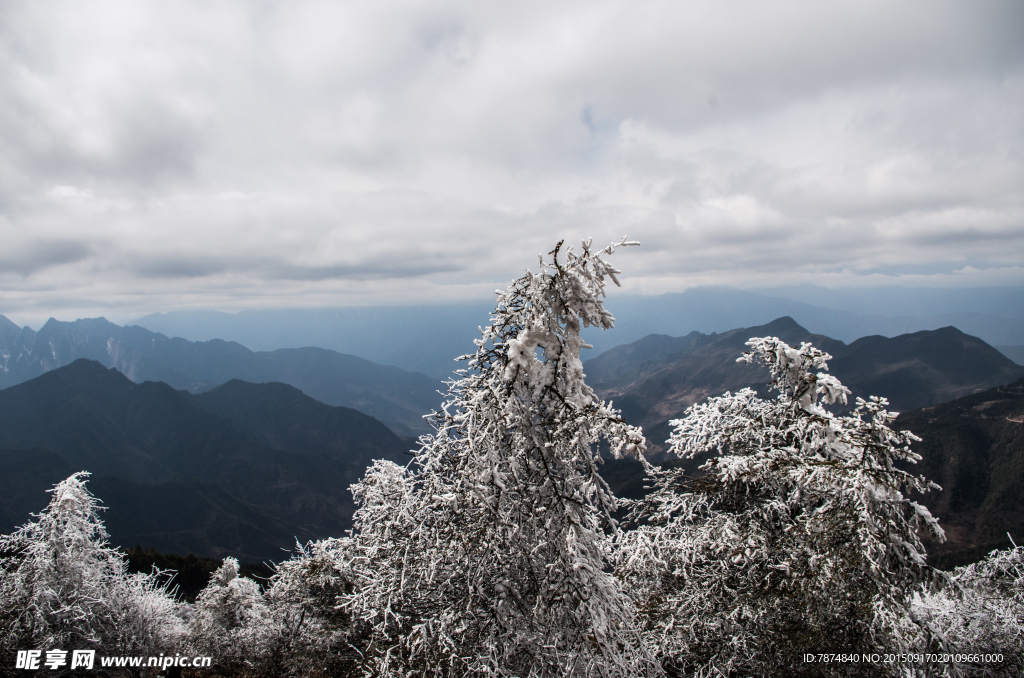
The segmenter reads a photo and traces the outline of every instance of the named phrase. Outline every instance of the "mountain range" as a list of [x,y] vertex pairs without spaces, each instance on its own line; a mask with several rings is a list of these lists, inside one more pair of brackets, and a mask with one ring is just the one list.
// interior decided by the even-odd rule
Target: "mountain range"
[[[309,391],[343,390],[331,381],[343,378],[348,393],[389,394],[425,378],[320,348],[258,353],[225,341],[192,342],[99,321],[51,322],[38,334],[18,328],[17,341],[5,343],[5,380],[14,381],[41,372],[0,392],[0,531],[10,531],[46,503],[45,490],[78,469],[93,472],[89,488],[109,507],[104,519],[116,544],[207,556],[279,560],[294,541],[341,535],[350,525],[354,506],[348,489],[378,457],[406,463],[412,442],[364,412],[317,401]],[[1019,434],[1024,400],[1023,369],[984,342],[951,327],[888,338],[867,336],[849,344],[810,332],[788,317],[764,325],[708,334],[652,335],[610,350],[584,364],[587,380],[602,397],[613,399],[629,422],[643,425],[655,459],[662,459],[670,420],[704,397],[749,386],[766,394],[767,369],[735,362],[749,337],[773,335],[793,345],[808,340],[832,355],[831,371],[857,395],[888,396],[893,409],[905,412],[897,421],[924,437],[922,470],[948,489],[925,500],[950,528],[950,543],[936,548],[945,555],[998,541],[1000,530],[1020,527],[1024,443]],[[621,497],[642,495],[644,482],[637,462],[611,462],[601,472]],[[307,392],[268,377],[282,373],[301,376]],[[90,351],[107,362],[82,359],[60,364]],[[171,384],[142,377],[161,374],[178,381]],[[392,374],[393,384],[374,383]]]
[[82,359],[0,392],[0,530],[9,531],[46,503],[45,489],[78,469],[91,471],[90,488],[109,508],[104,517],[109,532],[122,546],[141,544],[163,551],[217,556],[232,555],[247,559],[280,558],[283,549],[309,539],[340,535],[350,527],[354,505],[348,487],[360,478],[373,459],[384,458],[405,464],[409,445],[380,422],[353,409],[326,405],[283,383],[253,384],[234,380],[197,396],[160,382],[134,383],[115,369]]
[[852,390],[851,407],[855,397],[886,396],[893,411],[909,411],[1007,383],[1024,376],[1024,369],[984,342],[950,327],[887,338],[880,336],[864,337],[849,344],[810,332],[787,316],[761,326],[736,329],[719,334],[691,333],[682,337],[651,335],[631,344],[616,347],[583,364],[588,382],[602,398],[612,400],[628,422],[643,426],[653,452],[662,452],[669,432],[668,420],[681,416],[690,405],[721,393],[751,386],[765,396],[769,377],[765,366],[736,363],[750,337],[775,336],[795,347],[806,341],[831,354],[830,372]]
[[0,315],[0,389],[20,383],[84,357],[117,369],[134,382],[159,381],[193,393],[205,392],[234,378],[254,383],[275,382],[290,384],[323,403],[354,408],[383,422],[401,436],[416,436],[430,431],[422,416],[441,406],[443,384],[436,379],[392,366],[378,365],[367,360],[321,348],[307,347],[255,352],[237,343],[216,339],[199,343],[167,336],[136,326],[122,327],[101,318],[61,322],[51,318],[37,333],[28,327],[20,328],[5,317]]
[[[612,331],[584,330],[584,339],[595,347],[590,354],[595,356],[617,345],[628,344],[653,333],[680,336],[690,332],[721,333],[743,325],[759,325],[787,315],[812,332],[849,343],[863,336],[881,335],[888,337],[951,326],[1001,349],[1024,365],[1024,288],[1018,286],[950,289],[897,286],[867,288],[828,288],[804,285],[753,291],[724,287],[694,287],[683,292],[652,295],[610,294],[606,307],[616,316],[616,327]],[[452,357],[471,351],[471,341],[480,337],[478,327],[487,323],[493,302],[413,307],[385,306],[310,309],[248,310],[233,314],[211,311],[185,311],[151,314],[133,322],[156,332],[200,342],[216,338],[238,342],[258,352],[287,347],[319,346],[444,379],[456,368]]]
[[[890,400],[890,409],[902,412],[893,425],[910,430],[923,439],[912,446],[922,457],[921,463],[906,469],[925,475],[944,489],[914,498],[930,508],[946,530],[947,542],[927,544],[932,563],[945,567],[973,562],[993,549],[1009,546],[1005,533],[1024,534],[1024,378],[1024,369],[982,341],[951,327],[893,337],[865,337],[848,344],[810,333],[790,318],[780,318],[766,325],[707,335],[695,332],[680,338],[654,334],[631,344],[612,349],[584,364],[587,380],[603,398],[611,398],[629,423],[642,425],[649,444],[649,458],[696,473],[709,454],[683,461],[665,456],[670,419],[681,416],[688,406],[714,395],[750,386],[767,398],[768,369],[736,362],[750,336],[776,336],[795,346],[806,341],[831,354],[830,371],[857,396],[880,395]],[[633,460],[607,460],[602,474],[618,496],[636,498],[645,494],[642,468]],[[841,414],[850,406],[832,409]]]

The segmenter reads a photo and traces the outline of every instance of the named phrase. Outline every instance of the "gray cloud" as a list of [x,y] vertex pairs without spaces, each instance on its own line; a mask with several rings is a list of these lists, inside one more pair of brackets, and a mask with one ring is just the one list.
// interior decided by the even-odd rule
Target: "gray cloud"
[[235,268],[226,257],[222,257],[192,253],[178,255],[171,253],[146,254],[135,257],[126,254],[133,261],[126,267],[142,278],[203,278],[226,272]]
[[443,261],[420,261],[411,265],[405,261],[392,262],[367,262],[356,265],[310,266],[295,265],[289,266],[275,266],[267,267],[267,274],[272,280],[315,281],[338,279],[353,280],[374,280],[384,278],[400,279],[407,278],[417,278],[433,274],[462,271],[466,267]]
[[1000,284],[1024,281],[1024,7],[1015,0],[785,3],[588,1],[500,6],[457,2],[247,3],[7,3],[0,7],[0,231],[7,249],[0,257],[0,312],[77,314],[113,307],[128,316],[179,307],[237,308],[352,303],[411,303],[484,297],[561,239],[637,237],[645,247],[622,256],[626,289],[659,293],[698,284]]
[[0,275],[14,274],[24,277],[40,272],[55,266],[77,263],[87,259],[93,252],[93,248],[87,243],[69,240],[31,240],[17,246],[3,248],[0,252]]
[[142,279],[209,278],[224,274],[242,275],[269,281],[315,281],[406,279],[444,273],[449,274],[465,270],[466,266],[439,254],[434,256],[421,252],[421,257],[415,262],[400,258],[356,262],[351,264],[311,265],[299,261],[291,263],[268,259],[257,260],[230,256],[213,256],[187,252],[165,253],[136,255],[124,254],[133,260],[128,267]]

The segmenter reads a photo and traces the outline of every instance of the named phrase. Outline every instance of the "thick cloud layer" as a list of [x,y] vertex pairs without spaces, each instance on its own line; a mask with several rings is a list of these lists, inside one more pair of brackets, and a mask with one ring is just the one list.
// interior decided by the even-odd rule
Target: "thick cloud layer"
[[0,4],[0,311],[26,323],[47,315],[128,317],[171,308],[240,308],[446,301],[484,298],[561,238],[607,241],[629,234],[645,245],[619,258],[631,291],[670,292],[698,284],[1019,284],[1024,278],[1024,9],[1020,1],[680,2],[449,3],[443,2],[25,2]]

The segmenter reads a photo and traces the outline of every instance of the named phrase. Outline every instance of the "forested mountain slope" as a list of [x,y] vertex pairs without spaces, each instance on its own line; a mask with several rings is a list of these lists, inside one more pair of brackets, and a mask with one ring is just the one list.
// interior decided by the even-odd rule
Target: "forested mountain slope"
[[993,548],[1005,548],[1009,546],[1008,532],[1019,544],[1024,538],[1024,378],[1013,383],[900,415],[896,422],[898,427],[909,429],[923,440],[914,444],[914,449],[923,457],[914,470],[942,485],[943,491],[926,495],[922,501],[939,517],[949,540],[947,544],[929,544],[929,553],[944,554],[974,548],[977,558]]
[[429,430],[421,417],[439,406],[441,383],[431,377],[320,348],[294,348],[256,353],[237,343],[218,340],[195,342],[165,336],[137,326],[122,327],[100,318],[62,322],[51,319],[38,332],[18,327],[0,315],[0,388],[16,385],[84,357],[117,369],[134,382],[163,381],[174,388],[199,393],[234,379],[255,383],[284,382],[327,404],[354,408],[384,422],[400,435],[415,435]]
[[348,486],[360,478],[373,459],[383,458],[405,463],[408,445],[381,423],[355,410],[325,405],[284,384],[249,384],[235,380],[199,397],[158,382],[134,383],[122,374],[93,361],[81,360],[0,392],[0,460],[1,532],[25,521],[27,510],[39,510],[17,497],[47,499],[44,490],[69,469],[93,472],[92,485],[110,508],[105,519],[115,543],[127,546],[139,543],[165,551],[249,558],[279,558],[296,540],[339,535],[350,526],[353,505]]

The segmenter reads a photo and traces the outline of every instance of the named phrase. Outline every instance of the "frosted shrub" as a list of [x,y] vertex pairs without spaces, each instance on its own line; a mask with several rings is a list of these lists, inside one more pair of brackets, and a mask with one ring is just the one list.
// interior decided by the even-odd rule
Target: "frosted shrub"
[[955,667],[962,676],[1019,676],[1024,674],[1024,548],[1014,545],[1012,549],[993,551],[981,562],[956,569],[949,584],[937,592],[923,592],[915,597],[913,611],[944,645],[944,650],[955,654],[982,655],[1002,655],[1002,661],[962,661]]
[[369,671],[389,675],[639,676],[656,671],[633,628],[631,604],[606,566],[616,500],[599,474],[598,442],[603,442],[616,457],[642,454],[645,444],[639,429],[629,426],[584,383],[580,353],[583,327],[611,328],[614,318],[603,308],[604,283],[618,272],[601,259],[626,241],[595,251],[587,241],[578,255],[569,247],[560,263],[560,244],[537,274],[529,271],[498,295],[497,306],[459,380],[449,383],[448,400],[432,421],[436,433],[423,438],[409,469],[379,461],[353,489],[360,507],[355,516],[352,568],[358,584],[344,606],[373,629],[366,649]]
[[298,547],[292,558],[280,564],[265,594],[254,580],[239,576],[238,560],[227,557],[197,599],[187,638],[189,653],[213,656],[219,670],[230,675],[315,676],[350,674],[360,659],[347,614],[338,609],[338,598],[352,591],[347,565],[346,539],[328,539]]
[[282,676],[353,675],[362,659],[359,648],[363,640],[351,623],[349,615],[338,607],[340,598],[353,592],[350,564],[350,539],[326,539],[298,547],[292,558],[280,564],[265,597],[271,612],[275,636],[269,639],[265,648],[264,671],[271,675]]
[[895,462],[920,459],[909,447],[914,435],[888,427],[897,414],[887,411],[884,398],[859,399],[852,416],[834,416],[824,406],[845,401],[849,390],[825,372],[829,355],[805,343],[796,350],[774,337],[751,339],[740,361],[766,364],[779,397],[765,401],[748,388],[692,406],[682,419],[672,421],[671,451],[684,459],[709,450],[719,454],[702,466],[703,478],[688,478],[679,470],[657,472],[654,492],[633,508],[638,529],[621,533],[617,572],[637,602],[642,633],[670,670],[703,675],[866,672],[890,670],[884,664],[851,666],[803,664],[802,653],[905,651],[922,646],[922,628],[909,615],[910,592],[930,577],[918,531],[924,529],[941,539],[944,534],[926,508],[906,498],[900,490],[923,492],[937,486],[897,468]]
[[269,642],[280,634],[259,586],[254,580],[239,576],[239,564],[236,558],[227,557],[211,577],[210,581],[196,599],[186,638],[188,653],[211,656],[222,670],[234,671],[260,666],[266,656]]
[[49,505],[32,520],[12,534],[0,537],[0,646],[9,649],[100,649],[109,654],[148,654],[172,648],[183,632],[184,608],[176,602],[158,573],[129,575],[123,555],[107,545],[107,534],[99,517],[100,505],[85,487],[88,472],[74,474],[54,487]]

